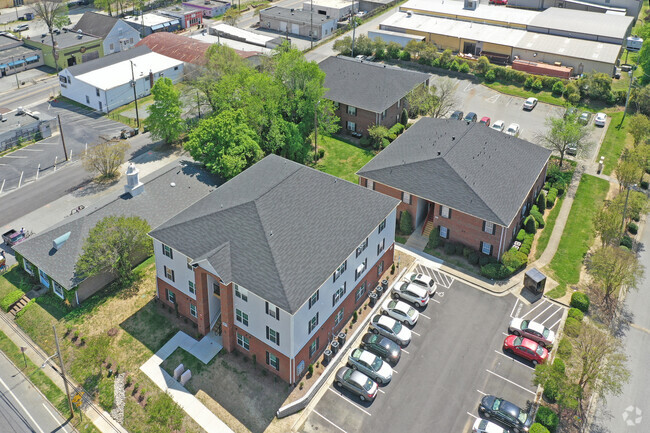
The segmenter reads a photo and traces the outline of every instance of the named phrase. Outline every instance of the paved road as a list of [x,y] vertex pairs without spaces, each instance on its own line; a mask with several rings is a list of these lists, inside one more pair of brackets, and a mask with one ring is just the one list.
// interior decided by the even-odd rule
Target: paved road
[[0,354],[0,430],[4,433],[19,433],[26,432],[33,433],[60,432],[69,433],[75,430],[71,427],[67,426],[67,422],[57,411],[34,387],[18,369],[6,359],[5,354]]
[[650,375],[648,367],[648,347],[650,347],[650,316],[648,312],[650,308],[650,277],[647,265],[650,261],[650,253],[647,248],[650,243],[650,229],[646,227],[641,239],[642,247],[639,259],[642,264],[646,264],[645,278],[639,285],[638,291],[633,291],[628,294],[625,304],[631,323],[622,342],[624,352],[629,356],[628,367],[631,372],[630,381],[624,386],[620,396],[608,396],[606,402],[601,401],[596,412],[596,419],[589,432],[594,433],[642,433],[650,431]]

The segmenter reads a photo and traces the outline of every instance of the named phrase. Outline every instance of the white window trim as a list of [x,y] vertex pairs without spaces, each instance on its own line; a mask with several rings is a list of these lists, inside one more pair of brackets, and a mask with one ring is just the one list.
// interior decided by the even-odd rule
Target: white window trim
[[[487,221],[485,221],[485,225],[484,232],[491,234],[493,234],[494,230],[494,223]],[[489,231],[488,229],[489,227]]]
[[190,281],[188,281],[188,291],[192,294],[196,294],[196,286],[194,282]]
[[[440,237],[444,239],[447,239],[448,237],[448,228],[444,226],[439,226],[440,230]],[[443,235],[443,231],[444,229],[444,233]]]
[[[62,299],[65,299],[64,288],[60,285],[54,280],[52,280],[52,288],[54,293]],[[60,290],[61,292],[60,294],[57,290],[57,286]]]
[[374,181],[370,179],[367,179],[367,188],[373,190],[374,190]]
[[197,318],[198,314],[197,313],[197,308],[195,304],[190,303],[190,315],[195,318]]
[[[481,251],[483,254],[490,255],[491,253],[492,245],[486,242],[482,242],[481,247]],[[486,253],[485,248],[487,246],[488,246],[488,250]]]
[[449,219],[450,217],[450,208],[446,206],[443,205],[441,208],[441,216],[444,218]]
[[[242,347],[245,351],[250,351],[250,342],[248,338],[242,334],[238,333],[236,333],[236,338],[238,346]],[[247,344],[248,348],[244,346],[246,346]],[[241,343],[240,341],[241,338]]]
[[344,308],[342,308],[342,309],[338,311],[335,317],[334,327],[335,326],[336,326],[342,322],[344,313]]
[[34,269],[33,265],[28,261],[29,260],[23,259],[23,267],[26,272],[32,276],[34,276]]

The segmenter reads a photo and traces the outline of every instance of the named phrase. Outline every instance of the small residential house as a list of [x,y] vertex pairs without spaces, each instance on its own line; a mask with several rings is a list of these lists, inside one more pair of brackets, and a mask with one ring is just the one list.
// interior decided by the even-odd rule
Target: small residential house
[[259,27],[262,29],[268,29],[276,31],[282,34],[290,34],[300,36],[308,39],[311,38],[315,41],[319,40],[332,34],[337,29],[337,18],[319,14],[315,11],[302,10],[275,6],[261,10],[259,16]]
[[167,8],[158,10],[157,13],[164,16],[168,16],[179,19],[183,29],[187,29],[192,27],[201,25],[203,22],[203,11],[183,5],[177,5]]
[[67,68],[59,73],[59,83],[61,90],[61,95],[101,112],[107,112],[133,101],[134,96],[132,83],[134,76],[136,94],[138,98],[149,95],[152,87],[158,79],[164,76],[176,83],[182,80],[184,63],[179,60],[153,52],[145,45],[117,53],[80,65]]
[[340,118],[342,130],[366,135],[368,127],[380,124],[389,128],[399,122],[400,116],[407,103],[406,98],[407,94],[421,84],[429,85],[430,75],[383,64],[354,59],[349,57],[340,56],[327,58],[318,65],[326,74],[324,86],[328,90],[324,97],[334,102],[336,109],[335,114]]
[[102,39],[104,56],[114,53],[126,50],[134,46],[140,39],[140,33],[124,21],[114,17],[101,13],[89,11],[84,13],[72,30],[73,32],[81,31],[88,34],[96,36]]
[[152,231],[157,272],[157,296],[165,303],[198,325],[199,333],[221,332],[224,348],[229,352],[236,350],[250,357],[255,356],[259,364],[289,383],[296,383],[306,371],[308,366],[340,331],[344,324],[361,305],[382,275],[392,265],[397,200],[275,155],[269,155]]
[[191,0],[189,1],[183,1],[182,4],[184,6],[195,9],[201,12],[204,17],[210,18],[214,18],[218,17],[222,15],[231,7],[231,3],[226,1],[212,0]]
[[156,32],[174,32],[182,29],[180,18],[154,13],[146,13],[142,15],[124,18],[124,21],[139,32],[142,38]]
[[531,207],[543,186],[551,151],[527,141],[498,132],[478,123],[425,117],[418,121],[357,172],[361,185],[401,200],[398,212],[407,211],[412,215],[416,229],[428,235],[434,227],[439,227],[441,238],[462,244],[498,259],[509,248],[521,226],[522,218]]
[[57,62],[55,63],[52,50],[52,40],[50,34],[42,34],[28,39],[24,39],[25,45],[31,47],[41,50],[43,55],[44,64],[52,68],[57,68],[62,69],[87,62],[103,56],[103,46],[101,38],[81,31],[73,31],[65,28],[62,30],[55,30],[54,35],[54,41],[56,45]]
[[153,227],[165,221],[186,207],[209,194],[216,186],[216,180],[193,163],[182,161],[169,164],[140,181],[137,167],[131,165],[127,171],[125,191],[122,195],[110,197],[87,207],[76,215],[68,216],[59,223],[41,233],[32,236],[14,247],[17,259],[26,272],[39,279],[41,285],[50,289],[60,298],[68,301],[73,305],[79,304],[114,280],[115,276],[110,273],[104,273],[85,279],[79,278],[75,273],[75,266],[83,251],[83,245],[91,229],[100,221],[108,216],[137,216],[143,218]]

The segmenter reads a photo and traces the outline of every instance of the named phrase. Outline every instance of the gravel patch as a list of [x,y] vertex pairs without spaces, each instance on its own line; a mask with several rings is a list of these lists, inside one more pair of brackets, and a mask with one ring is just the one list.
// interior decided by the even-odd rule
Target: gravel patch
[[118,422],[123,425],[124,421],[125,393],[125,374],[123,373],[116,376],[114,383],[114,407],[111,412],[111,416]]

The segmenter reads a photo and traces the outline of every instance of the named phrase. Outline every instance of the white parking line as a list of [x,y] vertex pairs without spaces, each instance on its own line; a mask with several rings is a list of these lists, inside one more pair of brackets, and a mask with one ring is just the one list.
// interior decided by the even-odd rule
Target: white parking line
[[329,390],[342,399],[355,407],[369,416],[371,416],[371,414],[357,404],[353,402],[341,393],[335,390],[330,387],[328,387],[328,391]]
[[37,149],[21,148],[23,149],[19,149],[19,151],[24,151],[41,152],[45,150],[41,149]]
[[422,317],[427,318],[425,319],[431,320],[431,319],[430,317],[425,315],[425,314],[422,313],[418,314]]
[[385,391],[384,391],[380,389],[378,389],[379,392],[383,394],[385,394]]
[[399,372],[393,369],[392,368],[392,372],[396,374],[400,373]]
[[534,307],[534,308],[527,312],[522,316],[521,317],[522,319],[526,317],[527,315],[531,313],[538,308],[546,303],[547,302],[543,302],[538,305]]
[[514,305],[510,315],[511,318],[515,318],[516,316],[513,315],[516,307],[517,307],[519,300],[520,299],[517,299]]
[[534,321],[539,317],[544,314],[547,310],[553,307],[553,304],[550,304],[549,306],[536,316],[531,320]]
[[476,417],[478,416],[472,414],[468,412],[467,413],[468,415],[475,419],[477,419],[480,417]]
[[324,416],[314,409],[313,412],[320,416],[322,418],[330,424],[336,428],[340,431],[344,433],[348,433],[330,420]]
[[514,357],[511,357],[497,350],[495,350],[496,353],[514,362],[516,362],[521,365],[527,368],[534,370],[534,368],[527,365],[519,361]]
[[533,395],[536,395],[536,393],[502,376],[487,369],[486,370],[487,372],[495,376],[504,380],[509,383],[518,387],[527,392],[528,392]]
[[548,321],[551,318],[557,314],[557,313],[562,311],[562,309],[561,307],[557,307],[559,308],[549,316],[542,322],[541,323],[542,325]]
[[4,155],[3,158],[15,158],[26,159],[29,157],[25,156],[18,156],[10,154],[6,155]]
[[562,319],[560,316],[560,320],[559,318],[554,324],[549,327],[551,329],[555,327]]
[[408,356],[409,354],[409,352],[402,348],[401,347],[401,351],[407,354]]
[[55,421],[58,425],[59,424],[61,429],[66,433],[68,433],[68,431],[64,426],[60,424],[60,422],[50,410],[45,403],[42,403],[43,406],[52,417]]
[[422,336],[420,334],[414,331],[411,331],[412,334],[414,334],[419,337]]
[[439,304],[441,304],[441,302],[435,299],[430,299],[430,300]]
[[503,335],[508,336],[511,334],[505,333],[507,332],[502,332]]
[[483,395],[483,396],[487,395],[487,394],[477,389],[476,391]]

